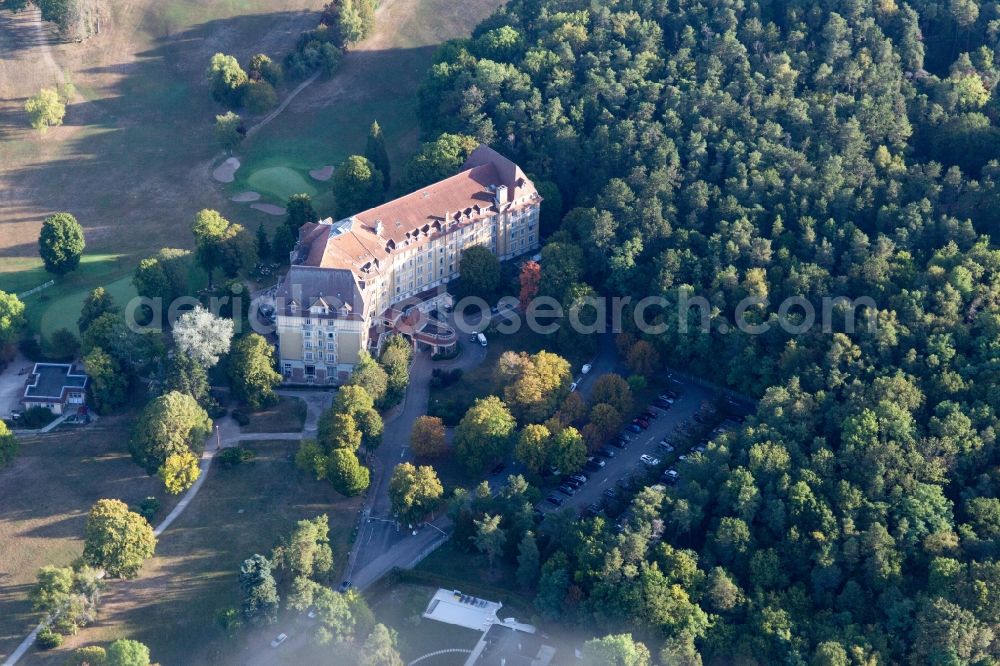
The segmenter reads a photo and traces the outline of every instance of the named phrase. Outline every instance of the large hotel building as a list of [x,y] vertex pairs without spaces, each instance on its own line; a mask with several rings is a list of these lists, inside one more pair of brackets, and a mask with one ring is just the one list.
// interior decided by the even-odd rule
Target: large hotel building
[[485,246],[502,260],[529,252],[539,246],[538,216],[541,200],[533,184],[517,165],[485,145],[474,150],[458,174],[379,206],[338,221],[327,219],[301,226],[289,271],[276,290],[279,367],[286,381],[294,383],[339,383],[347,379],[362,350],[377,352],[385,336],[400,329],[414,340],[438,350],[454,347],[456,333],[442,321],[423,316],[417,328],[408,327],[410,307],[416,307],[426,314],[444,304],[447,294],[444,285],[458,276],[462,251],[474,246]]

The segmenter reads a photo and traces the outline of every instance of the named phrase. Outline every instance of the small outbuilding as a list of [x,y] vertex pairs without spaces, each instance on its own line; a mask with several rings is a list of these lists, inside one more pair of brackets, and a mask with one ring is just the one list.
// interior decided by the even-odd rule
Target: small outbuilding
[[58,415],[76,410],[86,405],[86,388],[88,380],[87,374],[77,370],[73,364],[36,363],[26,383],[23,396],[20,401],[26,410],[35,407],[43,407],[49,409],[53,414]]

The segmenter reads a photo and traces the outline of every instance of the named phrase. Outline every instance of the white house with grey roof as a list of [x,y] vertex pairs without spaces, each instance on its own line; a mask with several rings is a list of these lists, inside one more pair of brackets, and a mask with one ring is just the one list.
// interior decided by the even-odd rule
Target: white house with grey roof
[[23,395],[20,401],[24,408],[45,407],[57,415],[77,409],[86,404],[86,388],[88,381],[88,376],[71,364],[36,363],[26,383]]

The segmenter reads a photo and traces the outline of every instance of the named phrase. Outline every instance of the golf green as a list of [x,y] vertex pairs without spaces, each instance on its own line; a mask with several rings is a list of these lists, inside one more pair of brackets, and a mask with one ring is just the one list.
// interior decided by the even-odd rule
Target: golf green
[[283,202],[294,194],[305,193],[314,197],[317,193],[316,188],[300,173],[288,167],[282,166],[276,166],[258,170],[252,173],[246,181],[252,190],[275,197]]

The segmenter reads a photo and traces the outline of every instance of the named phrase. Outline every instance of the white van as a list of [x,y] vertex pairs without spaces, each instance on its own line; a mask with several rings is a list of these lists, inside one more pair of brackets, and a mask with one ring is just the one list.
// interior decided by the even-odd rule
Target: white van
[[484,334],[480,332],[480,333],[477,334],[477,339],[481,347],[486,347],[487,345],[487,340]]

